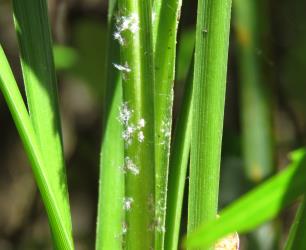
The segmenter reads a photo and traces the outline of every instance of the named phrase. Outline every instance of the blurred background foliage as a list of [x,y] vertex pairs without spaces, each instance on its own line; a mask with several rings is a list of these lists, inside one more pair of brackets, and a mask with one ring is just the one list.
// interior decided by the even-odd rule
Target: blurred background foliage
[[[248,7],[241,7],[240,0],[234,0],[232,29],[230,41],[229,62],[225,117],[219,207],[223,207],[269,176],[283,168],[288,161],[287,153],[305,144],[306,108],[306,19],[305,14],[306,2],[302,0],[270,0],[252,10],[250,15],[246,15]],[[94,243],[98,182],[98,171],[104,91],[106,35],[107,0],[49,0],[49,11],[53,34],[55,60],[58,73],[61,113],[69,189],[76,249],[93,249]],[[0,250],[19,249],[51,249],[51,243],[47,221],[25,154],[8,110],[1,95],[0,97]],[[194,27],[196,12],[196,1],[184,0],[178,38],[178,51],[175,90],[174,120],[179,109],[184,82],[192,56],[194,44]],[[250,234],[241,237],[241,249],[261,249],[265,250],[280,249],[286,237],[296,209],[295,205],[288,209],[277,219],[262,226]],[[18,47],[13,26],[11,2],[7,0],[1,0],[0,5],[0,40],[7,53],[20,86],[23,90],[18,53]],[[251,38],[251,46],[248,52],[243,52],[243,47],[246,37]],[[245,29],[242,33],[238,22],[241,15],[248,18],[243,23]],[[246,86],[247,82],[252,82],[254,90],[247,93]],[[256,110],[257,105],[263,105],[263,112]],[[264,1],[246,0],[244,2],[261,3]],[[250,123],[243,123],[245,117],[249,117]],[[186,222],[186,207],[182,219]],[[270,150],[261,150],[270,144]],[[250,167],[254,171],[255,175],[248,172]],[[257,160],[258,164],[250,164]],[[265,156],[271,160],[265,161]],[[266,117],[261,124],[262,117]]]

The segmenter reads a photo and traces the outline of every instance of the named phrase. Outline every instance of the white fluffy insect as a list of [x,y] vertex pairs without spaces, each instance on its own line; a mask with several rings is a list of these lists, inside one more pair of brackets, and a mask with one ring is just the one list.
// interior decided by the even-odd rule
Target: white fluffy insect
[[119,116],[118,118],[121,123],[125,125],[127,125],[132,115],[133,111],[134,110],[130,110],[128,106],[127,102],[123,102],[119,108]]
[[132,204],[134,201],[135,200],[131,197],[125,197],[123,201],[123,208],[124,210],[129,211],[131,209],[132,205]]
[[124,73],[130,73],[131,71],[130,67],[128,66],[127,61],[124,65],[120,65],[120,64],[113,63],[113,66],[120,71]]
[[119,110],[119,115],[118,119],[124,126],[123,125],[122,137],[126,144],[124,145],[128,146],[132,144],[134,137],[137,141],[138,138],[138,142],[143,142],[145,138],[144,132],[142,130],[145,126],[145,120],[141,117],[136,124],[132,123],[131,120],[133,112],[129,107],[127,103],[128,102],[123,102],[120,107]]
[[120,32],[116,31],[117,32],[114,32],[113,36],[114,40],[118,40],[119,44],[124,45],[124,40]]
[[130,158],[131,157],[125,157],[124,171],[127,172],[129,172],[134,175],[139,175],[140,170],[139,169],[136,165]]
[[139,142],[143,142],[144,140],[144,135],[143,131],[139,131],[138,134],[138,140]]
[[124,37],[123,36],[123,32],[125,31],[129,31],[134,34],[134,33],[138,32],[139,28],[139,19],[137,14],[135,13],[130,14],[132,15],[126,16],[118,16],[116,19],[116,30],[113,35],[114,39],[118,41],[120,45],[124,45],[125,43]]
[[133,125],[129,125],[127,126],[126,126],[124,130],[122,132],[122,137],[123,139],[127,144],[128,145],[132,143],[132,138],[135,131],[135,127]]
[[141,128],[145,127],[145,121],[142,117],[138,122],[138,128],[141,129]]

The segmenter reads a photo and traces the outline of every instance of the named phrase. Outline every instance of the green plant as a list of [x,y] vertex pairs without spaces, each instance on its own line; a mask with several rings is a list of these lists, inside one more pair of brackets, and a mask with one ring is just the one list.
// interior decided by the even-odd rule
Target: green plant
[[[181,245],[189,249],[214,249],[216,242],[231,233],[246,233],[276,216],[283,209],[304,194],[306,179],[304,149],[292,155],[292,163],[283,171],[277,174],[218,213],[219,178],[221,155],[231,11],[231,0],[198,0],[197,21],[195,32],[195,46],[184,87],[181,107],[176,123],[173,122],[174,88],[176,64],[176,45],[182,0],[109,0],[108,17],[108,38],[103,107],[103,127],[102,132],[96,238],[95,249],[136,249],[175,250]],[[35,0],[23,1],[13,0],[13,13],[20,49],[21,64],[26,93],[27,107],[24,102],[2,47],[0,47],[0,87],[11,113],[29,159],[48,217],[55,249],[74,249],[70,211],[64,162],[56,77],[46,0]],[[299,240],[304,231],[305,207],[303,202],[291,230],[286,249],[302,249],[304,242]],[[243,47],[240,52],[242,69],[241,78],[248,83],[250,71],[259,74],[256,58],[248,48]],[[238,32],[245,23],[250,30],[255,17],[244,14],[252,12],[247,3],[236,1],[236,23]],[[188,217],[187,234],[180,245],[180,232],[184,195],[188,166],[190,175],[188,190]],[[251,145],[257,139],[244,133],[244,140],[248,142],[246,158],[261,158],[252,154]],[[269,126],[263,126],[260,141],[270,149],[270,135],[265,139]],[[265,152],[268,156],[263,172],[270,174],[272,152]],[[66,50],[72,63],[78,59],[73,52]],[[268,111],[266,100],[253,103],[251,109],[262,103]],[[247,90],[247,94],[255,94],[255,100],[261,94]],[[258,80],[253,82],[253,88],[257,89]],[[262,123],[269,119],[263,114]],[[69,63],[59,66],[67,69]]]
[[[267,19],[264,15],[267,3],[259,1],[258,2],[234,0],[233,5],[234,19],[233,23],[235,28],[236,38],[238,44],[239,60],[240,95],[241,111],[241,120],[243,131],[243,147],[245,163],[245,170],[248,178],[254,182],[259,182],[273,173],[273,144],[271,108],[271,98],[269,82],[263,71],[263,63],[256,51],[259,48],[263,47],[263,43],[261,35],[267,28]],[[263,13],[261,22],[257,24],[258,11]]]
[[223,118],[225,97],[228,47],[230,20],[231,1],[207,1],[203,0],[198,2],[198,6],[195,47],[194,77],[193,94],[193,110],[191,139],[190,168],[189,200],[188,207],[189,211],[188,216],[188,231],[191,232],[200,225],[200,224],[216,217],[217,213],[218,199],[219,175],[219,171],[221,155],[221,147],[223,124]]

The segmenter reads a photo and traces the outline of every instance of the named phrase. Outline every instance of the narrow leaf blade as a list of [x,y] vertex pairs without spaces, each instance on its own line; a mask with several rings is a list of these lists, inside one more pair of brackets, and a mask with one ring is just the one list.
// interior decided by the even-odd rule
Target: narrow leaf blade
[[119,45],[113,42],[113,34],[115,26],[113,16],[116,6],[116,1],[111,1],[109,7],[109,15],[108,24],[109,28],[108,41],[107,68],[106,85],[106,94],[104,102],[104,123],[102,139],[100,166],[99,189],[98,211],[96,235],[96,250],[109,249],[118,250],[122,249],[123,240],[124,206],[124,144],[122,136],[123,128],[119,120],[120,114],[119,109],[123,101],[122,90],[122,83],[120,74],[113,65],[113,62],[119,61]]
[[170,250],[174,250],[178,249],[179,234],[180,230],[182,209],[183,205],[184,189],[186,181],[187,168],[189,160],[192,120],[192,98],[193,76],[193,60],[190,68],[189,73],[185,86],[185,89],[182,103],[182,107],[175,130],[171,150],[169,168],[169,178],[167,202],[165,248]]
[[0,89],[4,96],[13,118],[28,157],[30,161],[34,176],[42,197],[49,219],[50,226],[52,231],[54,240],[58,249],[70,250],[74,249],[70,231],[68,231],[63,219],[60,208],[52,189],[47,176],[46,167],[42,157],[40,149],[34,129],[25,105],[10,67],[3,50],[0,45],[0,61],[1,65],[0,70]]
[[169,161],[171,137],[172,125],[173,89],[175,70],[176,44],[179,16],[182,0],[158,1],[154,1],[155,13],[155,18],[153,27],[154,35],[154,53],[155,75],[154,106],[155,104],[155,161],[156,177],[155,181],[156,217],[157,224],[156,226],[155,245],[156,249],[164,249],[165,226],[166,214],[167,192]]
[[51,38],[46,0],[35,0],[23,1],[13,0],[13,11],[15,23],[15,27],[19,41],[21,62],[24,81],[25,85],[30,116],[33,124],[43,159],[45,163],[44,165],[50,187],[55,196],[61,215],[61,217],[72,240],[72,228],[67,186],[65,166],[62,144],[62,136],[59,113],[56,78],[53,59],[52,45]]

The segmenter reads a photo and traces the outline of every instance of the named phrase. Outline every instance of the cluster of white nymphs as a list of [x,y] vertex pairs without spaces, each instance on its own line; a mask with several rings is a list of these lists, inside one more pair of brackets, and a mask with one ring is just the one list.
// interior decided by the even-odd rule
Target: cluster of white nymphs
[[125,142],[127,142],[127,145],[130,145],[132,142],[132,135],[133,135],[135,131],[135,127],[133,125],[130,125],[126,126],[122,133],[122,136]]
[[[162,121],[162,122],[161,126],[160,131],[163,137],[163,138],[167,139],[171,137],[171,122],[169,121]],[[162,142],[161,143],[161,144],[165,144],[166,142],[164,141]]]
[[164,223],[162,219],[162,217],[157,217],[155,223],[155,230],[156,228],[157,232],[161,232],[164,233],[166,231],[165,228]]
[[[161,138],[164,140],[160,142],[160,144],[165,145],[166,145],[170,142],[172,125],[171,120],[172,109],[172,105],[170,105],[168,111],[167,110],[168,115],[165,116],[161,124],[160,130]],[[165,97],[169,103],[173,103],[174,99],[174,92],[172,87],[170,94],[165,96]]]
[[164,233],[166,230],[164,225],[163,224],[162,217],[156,217],[151,223],[149,226],[148,230],[150,231],[154,231],[156,230],[157,232]]
[[125,197],[123,200],[123,209],[127,211],[129,211],[131,209],[132,205],[132,204],[134,201],[135,200],[131,197]]
[[[137,14],[135,13],[132,14],[128,16],[117,16],[116,19],[116,24],[115,29],[116,29],[113,35],[114,39],[118,41],[120,45],[124,45],[125,43],[124,37],[123,34],[124,31],[129,31],[134,34],[135,33],[139,30],[139,19]],[[127,73],[131,73],[131,69],[129,66],[127,62],[126,61],[124,65],[120,64],[113,63],[113,66],[117,69],[123,73],[123,78],[125,78]]]
[[123,168],[124,173],[130,172],[130,173],[134,175],[138,175],[140,171],[138,167],[130,158],[130,157],[126,156],[128,157],[125,157],[125,160]]
[[162,216],[165,212],[166,208],[165,204],[164,199],[160,199],[158,202],[154,201],[154,199],[153,195],[150,195],[148,198],[148,207],[150,211],[155,213],[155,215],[148,229],[149,229],[149,231],[156,231],[161,233],[166,231],[163,218]]
[[[163,197],[155,201],[155,227],[158,232],[165,232],[165,224],[164,226],[165,221],[163,219],[164,215],[166,211],[166,202],[164,196],[161,196]],[[161,193],[164,194],[164,191]]]
[[132,142],[133,137],[136,132],[137,134],[137,138],[139,142],[143,142],[145,137],[144,138],[144,134],[142,130],[145,126],[145,121],[143,118],[139,119],[138,123],[136,125],[130,122],[133,112],[133,110],[130,110],[127,103],[125,102],[120,106],[119,111],[119,120],[124,126],[124,128],[122,134],[123,139],[126,143],[126,145],[130,145]]
[[145,121],[142,117],[138,122],[137,126],[138,136],[137,134],[138,140],[139,142],[143,142],[144,140],[144,134],[142,130],[143,127],[144,129],[145,125]]
[[131,118],[133,111],[134,110],[130,110],[128,106],[127,102],[123,102],[119,108],[119,116],[118,118],[121,123],[126,126],[127,126]]
[[139,30],[139,19],[137,14],[135,13],[132,14],[128,16],[118,16],[116,19],[116,30],[113,35],[114,39],[118,41],[120,45],[124,45],[125,43],[125,41],[123,36],[123,32],[125,31],[129,31],[134,34],[135,33]]

